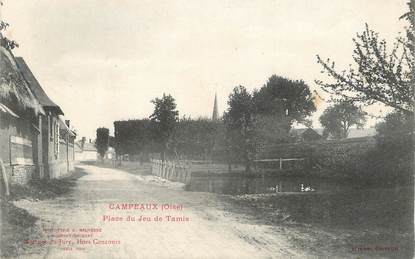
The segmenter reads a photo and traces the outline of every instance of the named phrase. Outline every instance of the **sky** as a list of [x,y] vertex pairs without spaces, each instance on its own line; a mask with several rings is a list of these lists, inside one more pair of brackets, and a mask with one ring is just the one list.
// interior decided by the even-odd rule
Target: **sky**
[[[353,37],[365,29],[365,23],[390,42],[404,30],[405,23],[397,18],[406,11],[406,0],[305,0],[301,1],[283,0],[212,0],[208,1],[194,0],[142,0],[2,0],[1,18],[11,24],[6,35],[19,43],[20,47],[14,50],[14,55],[23,57],[49,96],[60,106],[80,137],[95,138],[96,128],[104,126],[113,131],[113,121],[123,119],[146,118],[152,113],[153,105],[150,101],[164,93],[170,93],[176,100],[180,116],[211,117],[215,92],[217,92],[220,114],[227,108],[227,99],[234,86],[242,85],[251,90],[261,87],[272,74],[303,80],[326,100],[328,96],[314,83],[314,79],[322,79],[321,68],[316,61],[316,54],[335,60],[340,69],[352,63]],[[313,116],[314,127],[319,127],[318,118],[327,105],[323,102]]]

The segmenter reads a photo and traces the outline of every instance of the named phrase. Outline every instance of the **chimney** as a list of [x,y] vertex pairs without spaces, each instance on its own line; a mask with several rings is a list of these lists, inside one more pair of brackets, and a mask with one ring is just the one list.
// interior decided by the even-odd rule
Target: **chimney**
[[70,128],[70,120],[65,120],[65,124],[69,127],[67,128]]

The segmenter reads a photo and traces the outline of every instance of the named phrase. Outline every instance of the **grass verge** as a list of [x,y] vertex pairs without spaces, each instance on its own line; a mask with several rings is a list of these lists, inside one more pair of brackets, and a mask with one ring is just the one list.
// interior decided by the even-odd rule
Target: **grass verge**
[[242,210],[268,225],[292,227],[300,232],[295,235],[289,235],[293,242],[302,248],[313,251],[317,256],[322,251],[337,251],[339,255],[352,254],[366,258],[412,258],[414,245],[413,226],[413,193],[411,188],[396,188],[394,189],[373,189],[336,193],[285,193],[240,195],[226,197],[232,202],[237,205],[236,208]]
[[24,245],[24,240],[35,239],[42,239],[43,235],[38,223],[39,219],[23,209],[16,207],[12,202],[20,199],[39,200],[52,199],[69,192],[76,183],[76,180],[86,174],[78,168],[70,176],[59,179],[45,180],[32,180],[26,185],[12,185],[10,189],[10,197],[7,198],[3,197],[0,199],[1,219],[0,231],[1,236],[0,243],[0,258],[14,258],[29,254],[40,254],[43,248],[42,246],[28,246]]
[[25,210],[15,206],[10,202],[2,199],[0,200],[1,212],[1,230],[0,249],[2,258],[17,257],[23,254],[40,252],[41,247],[32,247],[31,251],[27,251],[28,246],[22,245],[23,241],[29,239],[36,239],[42,236],[42,233],[36,223],[39,219],[30,214]]

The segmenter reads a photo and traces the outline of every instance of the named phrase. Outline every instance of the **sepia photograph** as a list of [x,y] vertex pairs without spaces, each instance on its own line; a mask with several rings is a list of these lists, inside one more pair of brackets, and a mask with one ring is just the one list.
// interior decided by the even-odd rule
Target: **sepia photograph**
[[414,258],[415,88],[415,0],[58,0],[0,0],[0,258],[55,259],[129,259],[334,258]]

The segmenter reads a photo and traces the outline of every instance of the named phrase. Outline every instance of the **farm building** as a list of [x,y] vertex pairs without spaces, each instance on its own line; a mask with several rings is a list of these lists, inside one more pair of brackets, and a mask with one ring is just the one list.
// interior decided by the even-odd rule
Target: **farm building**
[[0,46],[0,157],[4,169],[2,174],[3,182],[25,184],[32,178],[58,178],[70,172],[73,168],[74,155],[73,146],[75,134],[64,121],[60,117],[63,113],[59,106],[53,103],[43,90],[23,59],[14,57],[12,53],[5,48]]

